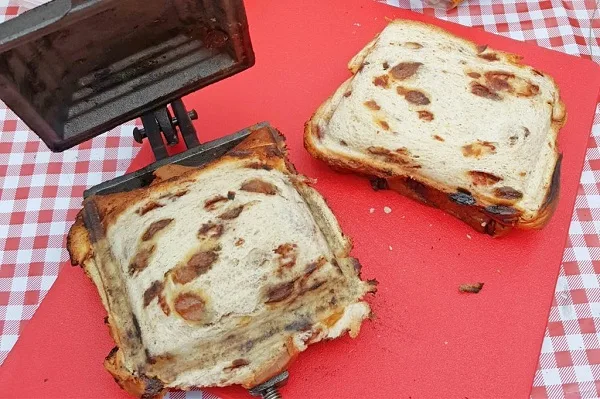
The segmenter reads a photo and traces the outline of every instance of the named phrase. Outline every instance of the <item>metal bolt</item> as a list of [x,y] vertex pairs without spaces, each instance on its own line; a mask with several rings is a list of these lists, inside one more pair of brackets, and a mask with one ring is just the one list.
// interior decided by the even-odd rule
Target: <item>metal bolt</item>
[[141,144],[146,136],[145,130],[142,128],[135,127],[133,130],[133,135],[134,139],[136,142]]
[[[133,130],[133,135],[134,139],[136,142],[141,144],[143,141],[143,139],[147,137],[145,130],[142,128],[135,127]],[[198,119],[198,115],[196,111],[192,110],[188,112],[188,116],[189,116],[191,120],[196,120]],[[179,125],[179,123],[176,117],[172,117],[171,122],[172,126],[175,127]]]
[[[198,115],[196,111],[194,110],[192,110],[188,112],[188,116],[189,116],[191,120],[196,120],[198,119]],[[173,126],[178,126],[179,124],[177,117],[173,117],[171,122]]]
[[263,399],[283,399],[276,388],[268,388],[267,390],[263,391],[262,396]]
[[288,371],[285,371],[263,383],[249,390],[249,393],[253,396],[259,396],[263,399],[283,399],[278,391],[278,388],[282,387],[287,382],[289,375]]

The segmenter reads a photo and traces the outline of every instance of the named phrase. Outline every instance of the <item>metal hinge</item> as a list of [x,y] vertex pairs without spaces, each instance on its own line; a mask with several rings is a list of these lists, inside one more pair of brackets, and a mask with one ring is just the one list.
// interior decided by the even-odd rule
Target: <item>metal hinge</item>
[[175,116],[173,117],[167,106],[161,107],[143,114],[141,117],[143,128],[134,128],[133,132],[134,140],[139,143],[142,143],[144,138],[148,138],[152,150],[157,161],[168,157],[167,150],[165,144],[170,145],[174,145],[179,143],[178,128],[188,149],[198,146],[200,143],[197,137],[195,129],[191,121],[196,120],[198,116],[195,110],[187,111],[181,99],[177,99],[170,104]]

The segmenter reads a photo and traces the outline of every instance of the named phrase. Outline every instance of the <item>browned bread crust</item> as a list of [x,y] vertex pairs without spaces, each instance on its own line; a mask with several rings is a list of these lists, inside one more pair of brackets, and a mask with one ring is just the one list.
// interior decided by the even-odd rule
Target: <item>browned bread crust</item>
[[[80,265],[95,284],[108,314],[107,323],[117,346],[107,357],[104,364],[119,385],[133,396],[150,399],[163,397],[169,387],[189,389],[194,386],[173,383],[178,373],[188,367],[199,367],[176,355],[152,355],[145,347],[140,326],[119,280],[110,276],[119,268],[101,256],[100,252],[110,252],[106,238],[100,239],[86,227],[83,210],[78,216],[68,235],[67,246],[73,265]],[[245,168],[265,171],[276,170],[288,173],[296,189],[308,206],[319,228],[323,231],[329,247],[335,257],[334,262],[340,273],[333,281],[343,282],[342,278],[354,281],[354,291],[348,297],[375,291],[376,281],[360,282],[360,263],[349,256],[352,246],[350,240],[344,236],[321,196],[306,184],[304,178],[296,173],[294,166],[287,160],[283,138],[267,127],[253,132],[248,138],[220,159],[201,168],[169,167],[159,169],[151,186],[136,191],[89,198],[84,202],[84,207],[92,201],[105,232],[122,213],[134,206],[138,211],[145,212],[139,204],[147,204],[151,195],[177,196],[184,191],[187,183],[194,180],[196,176],[225,163],[237,164],[242,159]],[[285,331],[287,338],[279,351],[263,362],[245,380],[236,382],[248,388],[264,382],[284,370],[309,343],[336,337],[324,335],[328,328],[343,328],[340,334],[348,330],[353,337],[357,332],[363,318],[344,314],[342,309],[331,301],[333,314],[317,322],[322,333],[308,336],[299,344],[298,337]],[[246,328],[242,326],[227,339],[232,347],[247,345]],[[307,288],[316,299],[330,295],[314,286]],[[273,310],[292,305],[284,302],[273,304]],[[341,304],[345,295],[341,287],[337,297]],[[348,319],[342,327],[337,323],[341,317]],[[225,378],[216,385],[230,385]],[[306,272],[307,282],[314,268]],[[231,367],[235,368],[239,365],[234,362]],[[299,325],[302,330],[308,327]],[[260,338],[254,338],[258,344]]]
[[118,385],[123,389],[134,396],[144,399],[159,399],[163,397],[167,391],[164,387],[163,383],[159,379],[148,377],[142,374],[136,375],[129,371],[123,366],[122,354],[116,346],[107,356],[104,362],[104,366],[111,374]]
[[314,148],[312,139],[310,137],[313,126],[310,121],[306,124],[304,140],[305,147],[312,156],[325,162],[333,169],[340,172],[351,172],[368,178],[376,190],[390,189],[419,202],[442,210],[463,221],[477,231],[495,237],[504,236],[517,226],[523,229],[538,229],[543,227],[547,224],[554,212],[558,203],[560,188],[560,170],[562,159],[562,154],[558,157],[554,171],[552,181],[547,193],[543,209],[538,218],[525,222],[519,220],[520,212],[509,206],[502,205],[488,206],[480,204],[467,190],[450,193],[446,192],[427,181],[420,181],[417,177],[399,176],[390,175],[378,169],[351,159],[331,157]]
[[[304,146],[312,156],[327,163],[332,169],[342,172],[350,172],[364,176],[372,180],[378,189],[390,189],[425,204],[442,210],[465,222],[479,232],[488,234],[495,237],[505,235],[514,228],[523,229],[540,229],[548,223],[557,206],[560,188],[560,170],[562,154],[555,150],[555,163],[551,181],[546,190],[543,205],[534,217],[525,218],[521,210],[510,202],[488,197],[479,197],[464,189],[456,189],[441,182],[434,181],[421,174],[417,168],[404,173],[367,157],[355,158],[320,145],[324,133],[321,126],[326,125],[331,118],[334,111],[331,107],[332,100],[337,92],[321,105],[305,125],[304,134]],[[557,96],[555,100],[550,126],[554,144],[553,148],[558,148],[558,132],[566,122],[566,111],[563,101]],[[365,58],[376,44],[379,34],[347,65],[353,75],[360,73]],[[522,69],[533,70],[521,62],[522,56],[493,50],[495,54],[507,62]],[[390,22],[421,27],[425,26],[435,32],[454,37],[443,29],[416,21],[397,20]],[[535,74],[546,77],[556,86],[552,77],[534,69]],[[341,86],[348,91],[343,96],[349,95],[348,85],[352,77]],[[476,43],[461,39],[470,46],[478,47]]]

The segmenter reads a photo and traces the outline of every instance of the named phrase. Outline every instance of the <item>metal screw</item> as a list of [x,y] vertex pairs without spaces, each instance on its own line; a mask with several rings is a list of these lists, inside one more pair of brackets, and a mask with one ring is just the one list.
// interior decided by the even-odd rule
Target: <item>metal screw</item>
[[[135,127],[133,130],[133,135],[134,139],[136,142],[141,144],[143,141],[143,139],[147,137],[145,130],[142,128]],[[198,119],[198,115],[196,111],[192,110],[188,112],[188,116],[189,116],[191,120],[196,120]],[[173,117],[171,121],[171,122],[174,127],[178,126],[179,123],[176,117]]]
[[196,120],[198,119],[198,115],[196,111],[194,110],[192,110],[188,112],[188,116],[189,116],[191,120]]
[[[196,120],[198,119],[198,115],[196,111],[194,110],[192,110],[188,112],[188,116],[189,116],[191,120]],[[173,126],[178,126],[179,124],[177,117],[173,117],[171,121]]]
[[265,399],[283,399],[276,388],[269,388],[262,393],[262,398]]
[[282,387],[287,382],[289,375],[288,371],[285,371],[263,383],[249,390],[249,393],[253,396],[259,396],[263,399],[283,399],[278,391],[278,388]]

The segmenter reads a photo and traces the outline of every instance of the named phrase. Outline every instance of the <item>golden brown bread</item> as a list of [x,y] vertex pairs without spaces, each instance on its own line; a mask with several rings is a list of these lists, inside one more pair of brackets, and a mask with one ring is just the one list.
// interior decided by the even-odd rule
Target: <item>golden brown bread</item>
[[411,20],[395,20],[348,63],[353,76],[320,106],[305,126],[304,145],[311,155],[327,163],[336,170],[356,173],[371,178],[380,189],[388,188],[428,205],[441,209],[464,221],[478,231],[494,236],[504,235],[513,228],[530,229],[543,227],[550,219],[558,202],[561,157],[557,142],[558,133],[566,120],[566,111],[553,78],[522,63],[519,56],[495,50],[455,36],[438,27]]
[[[359,262],[350,257],[351,243],[343,234],[326,203],[286,159],[283,139],[270,128],[260,128],[222,158],[201,168],[168,167],[158,171],[152,186],[130,192],[88,198],[68,236],[68,248],[73,264],[82,266],[97,288],[107,312],[110,332],[117,346],[106,359],[105,366],[121,387],[137,397],[160,398],[168,388],[190,389],[196,386],[222,386],[234,384],[252,387],[285,370],[290,362],[311,343],[338,337],[348,331],[352,337],[357,334],[362,320],[370,316],[369,306],[361,300],[364,294],[375,291],[375,282],[361,282]],[[268,217],[269,229],[263,228]],[[148,251],[141,261],[140,254]]]

